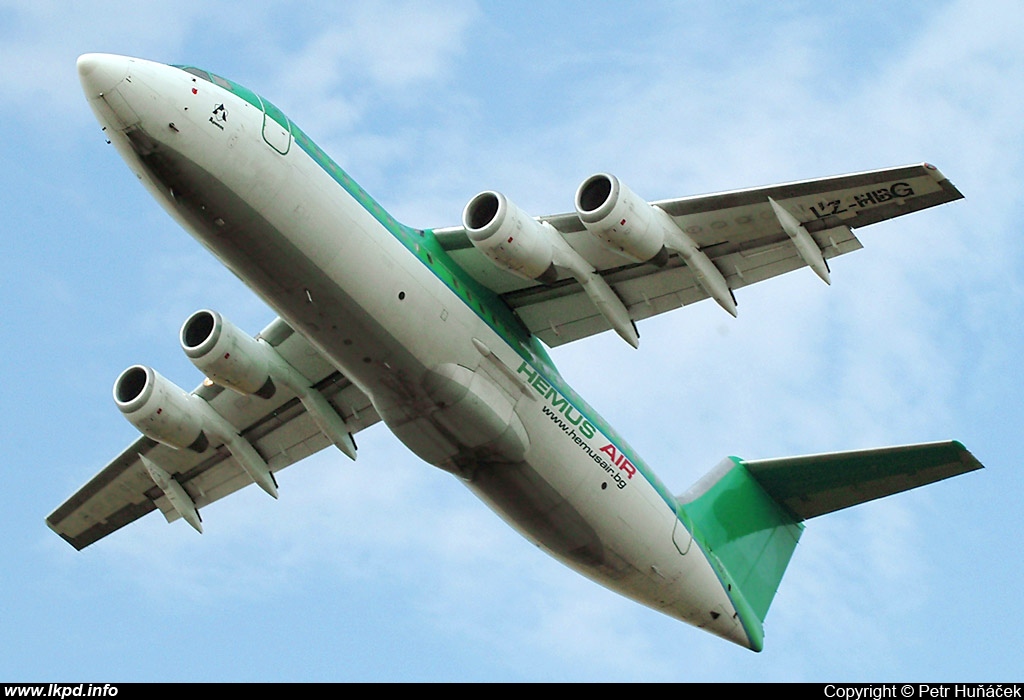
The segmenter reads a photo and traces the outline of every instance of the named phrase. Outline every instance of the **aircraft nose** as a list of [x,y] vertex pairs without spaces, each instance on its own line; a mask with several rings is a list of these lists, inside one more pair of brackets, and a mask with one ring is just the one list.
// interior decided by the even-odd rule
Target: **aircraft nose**
[[90,53],[80,56],[77,61],[77,68],[80,80],[87,97],[90,99],[98,97],[110,91],[122,81],[128,73],[129,59],[122,56],[107,54]]

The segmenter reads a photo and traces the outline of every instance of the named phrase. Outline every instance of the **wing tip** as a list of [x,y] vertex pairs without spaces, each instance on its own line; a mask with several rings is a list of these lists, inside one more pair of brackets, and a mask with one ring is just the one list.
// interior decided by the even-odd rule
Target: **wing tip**
[[923,162],[920,165],[940,186],[947,195],[946,201],[954,201],[965,198],[962,193],[941,171],[938,167],[929,162]]
[[951,440],[950,443],[960,454],[960,460],[964,468],[961,474],[986,468],[976,457],[963,443],[958,440]]
[[83,542],[78,538],[73,537],[64,532],[59,529],[58,523],[51,520],[52,516],[46,518],[45,522],[49,529],[70,545],[77,551],[81,551],[92,542],[87,541]]

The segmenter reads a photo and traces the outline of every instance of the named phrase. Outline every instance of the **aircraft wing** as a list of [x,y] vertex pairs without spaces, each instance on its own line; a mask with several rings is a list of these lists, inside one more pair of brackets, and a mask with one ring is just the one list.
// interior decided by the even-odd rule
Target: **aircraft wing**
[[[932,165],[922,164],[650,203],[666,212],[721,272],[731,291],[808,265],[782,223],[784,217],[772,202],[796,219],[793,225],[810,235],[825,260],[863,247],[851,230],[961,198],[961,192]],[[462,226],[434,230],[435,237],[452,258],[478,281],[503,297],[533,333],[552,347],[607,330],[612,326],[590,300],[578,281],[564,271],[553,285],[527,281],[497,267],[472,245]],[[560,232],[566,242],[600,273],[621,300],[635,322],[709,297],[682,258],[673,253],[664,267],[632,262],[599,244],[585,228],[576,213],[539,217]]]
[[[198,509],[254,482],[224,445],[208,448],[201,453],[169,447],[142,435],[46,519],[50,528],[79,550],[158,508],[170,523],[182,516],[150,475],[140,454],[166,472],[182,487]],[[269,399],[246,396],[206,382],[192,392],[206,400],[212,408],[236,428],[266,462],[271,472],[276,472],[332,444],[331,440],[322,432],[297,397],[283,386]],[[353,433],[380,420],[368,398],[319,354],[299,333],[295,333],[285,322],[277,318],[259,335],[312,384],[340,415]]]

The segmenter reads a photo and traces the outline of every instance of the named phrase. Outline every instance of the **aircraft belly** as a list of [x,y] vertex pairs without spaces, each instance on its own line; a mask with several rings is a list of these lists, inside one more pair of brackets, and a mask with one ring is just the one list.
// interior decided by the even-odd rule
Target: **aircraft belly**
[[[709,566],[703,556],[682,556],[671,539],[676,516],[640,476],[623,488],[587,454],[573,447],[580,435],[565,431],[521,393],[503,409],[492,387],[479,395],[490,399],[459,407],[439,405],[427,378],[443,365],[465,366],[479,384],[480,353],[459,351],[459,346],[472,349],[472,335],[484,335],[495,348],[503,341],[458,318],[453,304],[442,345],[417,344],[407,333],[438,337],[441,313],[417,308],[409,315],[400,312],[395,287],[409,288],[406,299],[430,296],[416,279],[359,225],[348,228],[345,249],[324,270],[299,248],[295,237],[280,233],[285,224],[274,224],[194,165],[179,160],[177,167],[202,195],[202,204],[180,184],[175,205],[191,229],[203,231],[202,241],[288,321],[308,337],[370,396],[385,423],[418,456],[465,479],[471,490],[523,534],[569,566],[609,588],[691,623],[702,624],[710,601],[701,600],[707,587],[688,585],[702,578],[721,590],[716,578],[691,571]],[[371,294],[356,299],[348,291],[362,288],[354,274],[388,280]],[[216,225],[218,211],[231,211],[238,225]],[[318,208],[311,204],[303,206],[307,219]],[[712,604],[726,613],[727,597]],[[518,420],[522,429],[509,429]]]
[[642,474],[625,474],[602,449],[614,450],[612,442],[563,399],[542,393],[517,352],[475,314],[372,215],[298,147],[284,157],[262,142],[253,117],[239,108],[238,133],[214,149],[219,133],[188,134],[184,114],[173,135],[148,133],[140,124],[129,125],[118,150],[142,169],[140,175],[163,206],[204,245],[369,396],[385,424],[418,456],[463,478],[469,488],[525,536],[577,571],[620,593],[679,618],[729,637],[735,633],[731,606],[706,557],[696,546],[683,552],[672,537],[678,523],[674,510]]

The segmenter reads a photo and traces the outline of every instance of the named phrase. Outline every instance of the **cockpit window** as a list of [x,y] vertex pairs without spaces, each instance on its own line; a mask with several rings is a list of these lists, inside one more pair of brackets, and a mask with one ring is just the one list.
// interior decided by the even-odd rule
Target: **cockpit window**
[[234,88],[229,81],[219,76],[198,68],[190,66],[174,66],[180,69],[230,91]]
[[213,83],[227,90],[231,91],[233,88],[232,84],[227,80],[215,74],[210,73],[210,78]]
[[175,66],[187,72],[203,79],[209,82],[213,82],[209,73],[201,69],[189,66]]
[[[214,84],[237,95],[258,109],[263,110],[264,108],[263,101],[255,94],[244,87],[217,75],[193,66],[181,65],[172,66]],[[286,121],[278,123],[288,123]]]

